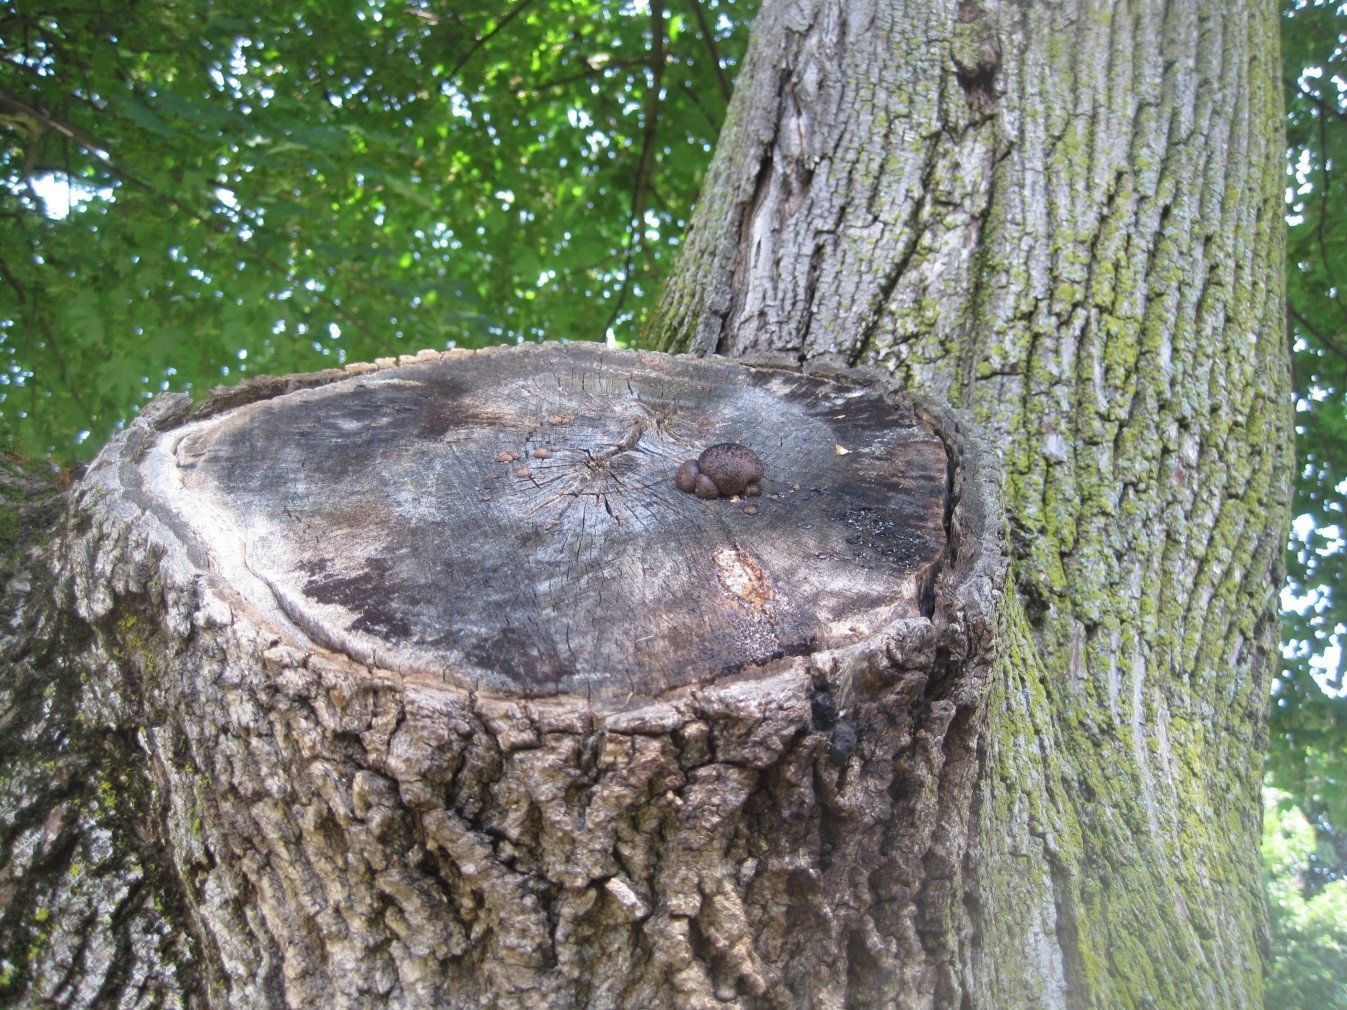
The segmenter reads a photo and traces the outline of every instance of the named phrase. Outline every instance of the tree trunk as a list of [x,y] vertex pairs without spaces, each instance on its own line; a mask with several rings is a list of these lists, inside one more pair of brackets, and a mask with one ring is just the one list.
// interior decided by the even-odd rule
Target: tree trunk
[[[950,414],[911,402],[885,377],[777,360],[750,366],[574,346],[439,355],[241,385],[189,415],[187,397],[161,397],[98,457],[72,500],[63,571],[92,687],[77,703],[85,723],[138,730],[161,818],[144,832],[168,854],[181,944],[150,963],[180,971],[184,984],[146,998],[123,972],[68,958],[57,986],[39,969],[52,934],[32,938],[27,991],[70,1005],[190,1004],[238,1007],[922,1007],[949,985],[943,922],[965,919],[946,881],[969,818],[981,700],[992,660],[1005,567],[995,457]],[[712,462],[736,432],[760,454],[763,472],[727,487]],[[685,494],[673,481],[681,460],[696,457],[723,495]],[[76,984],[98,989],[101,1003],[71,999]],[[111,918],[94,932],[118,939],[126,927]],[[57,942],[79,923],[61,910]]]
[[[520,404],[592,394],[556,377],[510,388],[513,418],[478,408],[472,428],[520,435],[508,445],[454,444],[447,418],[391,398],[369,415],[403,434],[364,464],[387,467],[383,488],[335,456],[296,448],[316,433],[275,405],[313,400],[449,363],[253,383],[212,403],[196,423],[171,399],[146,412],[83,483],[52,581],[45,554],[61,496],[20,473],[0,482],[27,536],[6,562],[0,720],[0,1001],[27,1006],[378,1006],[1255,1007],[1260,1005],[1259,769],[1291,472],[1288,385],[1281,310],[1281,122],[1276,7],[1171,2],[1130,5],[770,1],[763,7],[702,203],[650,338],[669,348],[758,358],[681,388],[669,417],[727,388],[779,396],[742,432],[723,403],[716,440],[809,447],[766,463],[763,496],[705,502],[672,489],[668,470],[712,435],[678,428],[597,365],[620,410],[534,412],[525,438]],[[562,614],[545,541],[517,544],[515,580],[538,595],[507,599],[493,582],[474,595],[451,541],[502,552],[512,531],[484,518],[505,506],[557,511],[541,470],[585,447],[554,492],[576,499],[557,528],[616,543],[644,520],[663,548],[610,567],[578,550],[580,603]],[[1004,456],[1011,565],[1003,575],[990,456],[961,420],[840,368],[839,359],[970,409]],[[279,471],[229,421],[251,410],[295,451]],[[346,481],[372,499],[411,487],[398,510],[314,513]],[[883,405],[885,422],[808,413],[845,388]],[[897,485],[844,469],[879,458],[910,460],[917,482]],[[652,621],[647,594],[664,579],[691,640]],[[231,446],[225,471],[189,441],[211,425]],[[877,499],[914,505],[899,527],[861,510]],[[494,630],[482,620],[502,599],[527,620]],[[808,591],[842,572],[853,573],[846,600]],[[813,489],[842,488],[855,509],[823,505]],[[167,480],[185,495],[166,511],[150,505]],[[447,607],[475,615],[461,641]],[[567,626],[589,630],[573,659]]]
[[1258,863],[1258,792],[1292,465],[1282,283],[1282,136],[1276,4],[1158,3],[782,2],[764,4],[702,202],[651,338],[669,348],[733,354],[769,349],[809,361],[822,354],[877,366],[969,409],[1004,445],[1012,553],[1008,645],[988,689],[970,831],[937,870],[972,926],[955,917],[937,929],[950,956],[937,1005],[988,1007],[1259,1006],[1263,914]]
[[67,595],[57,587],[54,559],[65,512],[62,484],[47,467],[0,459],[0,764],[0,1005],[27,1007],[183,1007],[199,988],[188,910],[158,827],[163,819],[150,772],[137,746],[137,721],[112,724],[95,717],[87,657],[89,629],[55,601]]

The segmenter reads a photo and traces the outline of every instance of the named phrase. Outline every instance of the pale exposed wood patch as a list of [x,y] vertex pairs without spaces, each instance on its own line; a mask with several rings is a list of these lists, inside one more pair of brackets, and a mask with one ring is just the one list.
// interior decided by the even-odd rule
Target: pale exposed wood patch
[[769,576],[751,555],[737,547],[727,546],[715,550],[714,559],[721,583],[726,591],[755,610],[762,611],[776,600]]

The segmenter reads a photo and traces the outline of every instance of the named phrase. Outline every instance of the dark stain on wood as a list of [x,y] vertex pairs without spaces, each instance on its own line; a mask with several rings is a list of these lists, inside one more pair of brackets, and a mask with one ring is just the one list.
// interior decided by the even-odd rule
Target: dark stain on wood
[[[239,407],[190,428],[177,449],[184,487],[235,527],[249,563],[300,625],[329,647],[378,656],[381,664],[537,695],[572,692],[621,701],[707,680],[756,664],[861,637],[900,616],[917,616],[945,550],[947,459],[942,441],[892,395],[863,385],[720,361],[648,355],[574,343],[468,355],[406,365]],[[740,442],[761,457],[765,471],[755,516],[724,500],[704,501],[679,491],[672,480],[678,464],[722,442]],[[529,460],[531,477],[517,480],[507,452]]]

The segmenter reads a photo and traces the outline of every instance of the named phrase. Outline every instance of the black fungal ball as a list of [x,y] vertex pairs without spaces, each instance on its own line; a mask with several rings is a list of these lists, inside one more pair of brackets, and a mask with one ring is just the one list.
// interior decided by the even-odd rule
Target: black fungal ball
[[705,499],[714,499],[720,496],[720,492],[715,482],[705,474],[702,474],[697,477],[695,484],[695,493],[697,497]]
[[[709,447],[701,455],[697,463],[702,475],[710,478],[721,495],[731,496],[744,494],[746,487],[762,479],[764,472],[762,461],[750,448],[734,443],[721,443]],[[697,493],[701,496],[699,479]]]
[[695,489],[697,478],[700,472],[697,462],[693,460],[687,460],[677,468],[674,478],[674,482],[679,491],[686,493],[693,493]]

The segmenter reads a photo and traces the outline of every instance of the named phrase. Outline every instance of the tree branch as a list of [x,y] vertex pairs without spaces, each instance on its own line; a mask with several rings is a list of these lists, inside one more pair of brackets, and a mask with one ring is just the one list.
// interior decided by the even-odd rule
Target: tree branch
[[652,39],[649,54],[650,86],[646,96],[642,141],[642,151],[633,188],[632,207],[632,218],[638,227],[644,212],[648,186],[653,170],[661,104],[662,79],[665,68],[665,41],[663,17],[664,8],[663,0],[651,0],[650,7],[651,13]]
[[[93,417],[76,384],[72,382],[66,361],[50,325],[40,311],[37,291],[31,291],[21,283],[4,257],[0,254],[0,276],[15,292],[21,304],[28,303],[29,313],[27,317],[41,332],[42,339],[50,352],[60,376],[61,386],[83,415],[86,423],[92,426]],[[52,389],[53,394],[59,390]]]
[[1324,348],[1343,360],[1347,362],[1347,347],[1315,325],[1310,320],[1297,310],[1293,304],[1288,299],[1287,310],[1289,315],[1312,336],[1322,344]]
[[611,329],[618,319],[630,288],[637,253],[643,246],[643,218],[653,169],[660,111],[662,85],[665,63],[664,0],[650,0],[651,28],[651,45],[648,54],[650,85],[646,95],[641,154],[633,184],[627,250],[624,268],[624,277],[605,330]]
[[680,88],[684,94],[703,117],[713,133],[718,132],[722,123],[708,111],[703,103],[699,98],[694,88],[690,87],[685,80],[680,83]]
[[534,93],[560,88],[596,76],[601,76],[612,70],[624,69],[630,67],[643,65],[648,61],[645,56],[638,59],[619,60],[607,63],[597,67],[591,67],[584,72],[553,79],[534,86]]
[[26,128],[34,139],[42,131],[50,131],[74,141],[98,159],[107,162],[106,148],[101,145],[90,134],[59,119],[42,109],[24,102],[0,89],[0,105],[10,110],[11,114],[2,118],[8,121]]
[[1287,78],[1286,83],[1301,97],[1308,100],[1318,108],[1321,114],[1333,116],[1347,123],[1347,114],[1332,104],[1325,101],[1323,97],[1300,85],[1298,81],[1292,81]]
[[1325,226],[1329,216],[1329,187],[1330,179],[1327,162],[1328,142],[1325,117],[1319,116],[1320,150],[1324,155],[1325,162],[1321,172],[1321,183],[1318,188],[1320,209],[1315,226],[1315,233],[1319,247],[1320,265],[1329,281],[1332,292],[1330,298],[1347,319],[1347,305],[1343,302],[1338,281],[1332,266],[1333,258],[1330,254],[1325,233]]
[[732,85],[724,69],[722,60],[715,42],[714,36],[705,15],[700,0],[688,0],[695,18],[701,35],[716,72],[723,98],[728,104],[732,93]]
[[[182,213],[215,233],[235,239],[243,254],[274,273],[292,285],[299,283],[297,275],[284,264],[246,243],[235,230],[236,220],[220,220],[219,215],[199,211],[172,195],[161,190],[113,161],[106,146],[84,131],[61,121],[48,113],[30,106],[0,91],[0,104],[15,110],[21,115],[32,117],[33,121],[78,145],[100,163],[106,171],[123,182],[137,188]],[[336,315],[359,332],[364,333],[364,327],[335,300],[324,298],[325,303]]]
[[468,62],[496,35],[534,2],[534,0],[519,0],[514,7],[507,11],[493,27],[483,35],[477,38],[467,52],[448,74],[448,79],[452,80],[457,78]]

